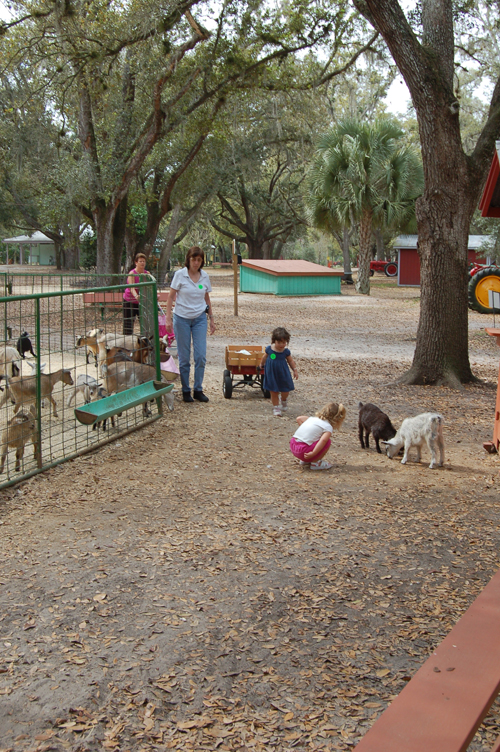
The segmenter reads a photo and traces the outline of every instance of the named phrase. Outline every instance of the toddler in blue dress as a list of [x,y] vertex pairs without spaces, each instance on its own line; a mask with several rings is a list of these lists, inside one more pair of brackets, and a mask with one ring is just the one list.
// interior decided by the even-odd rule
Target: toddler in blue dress
[[272,344],[266,347],[264,356],[261,361],[260,367],[265,369],[264,373],[263,388],[270,391],[274,417],[281,417],[283,411],[287,411],[287,399],[290,391],[295,389],[290,371],[291,367],[294,379],[298,379],[298,371],[288,346],[290,335],[284,327],[278,327],[272,333]]

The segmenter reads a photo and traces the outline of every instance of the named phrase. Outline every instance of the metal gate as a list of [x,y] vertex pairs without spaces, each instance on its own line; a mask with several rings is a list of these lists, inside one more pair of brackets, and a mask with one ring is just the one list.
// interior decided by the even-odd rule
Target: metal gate
[[[20,287],[32,286],[31,294],[15,294],[15,284],[0,301],[0,356],[0,488],[22,480],[40,471],[82,454],[155,420],[161,415],[161,400],[131,408],[104,425],[84,426],[76,420],[74,410],[87,399],[97,399],[103,396],[104,381],[93,343],[105,339],[104,354],[124,360],[126,369],[142,369],[160,380],[157,286],[153,279],[134,285],[139,292],[140,298],[137,317],[133,322],[133,340],[123,340],[123,294],[127,284],[87,287],[94,275],[77,275],[17,275],[7,275]],[[139,343],[134,351],[129,348],[132,341]],[[61,289],[68,284],[80,289]]]

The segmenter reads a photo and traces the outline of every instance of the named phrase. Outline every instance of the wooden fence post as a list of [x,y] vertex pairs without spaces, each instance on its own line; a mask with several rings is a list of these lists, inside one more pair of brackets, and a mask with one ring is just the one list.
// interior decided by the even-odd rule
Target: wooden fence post
[[233,239],[232,250],[233,279],[234,301],[234,316],[238,316],[238,260],[236,252],[236,241]]

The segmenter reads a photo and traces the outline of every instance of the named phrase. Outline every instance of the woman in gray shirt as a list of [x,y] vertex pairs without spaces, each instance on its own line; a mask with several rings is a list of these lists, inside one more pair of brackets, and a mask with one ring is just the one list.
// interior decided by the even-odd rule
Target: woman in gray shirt
[[[195,401],[208,402],[208,398],[203,392],[203,380],[206,362],[207,313],[210,323],[210,335],[216,331],[209,294],[212,290],[209,277],[203,269],[204,263],[204,253],[200,247],[194,245],[187,253],[184,267],[175,273],[170,286],[170,291],[167,303],[166,320],[167,332],[174,331],[178,350],[180,375],[184,402],[191,402]],[[194,374],[193,396],[189,384],[190,370],[191,340],[193,345]],[[175,299],[175,309],[172,316],[172,307]]]

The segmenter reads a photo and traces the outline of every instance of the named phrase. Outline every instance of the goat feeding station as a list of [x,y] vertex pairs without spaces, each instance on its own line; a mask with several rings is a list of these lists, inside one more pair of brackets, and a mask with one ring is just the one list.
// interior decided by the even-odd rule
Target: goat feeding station
[[257,293],[265,293],[286,296],[340,295],[343,270],[336,270],[314,263],[302,260],[257,260],[251,259],[242,261],[240,268],[240,292]]

